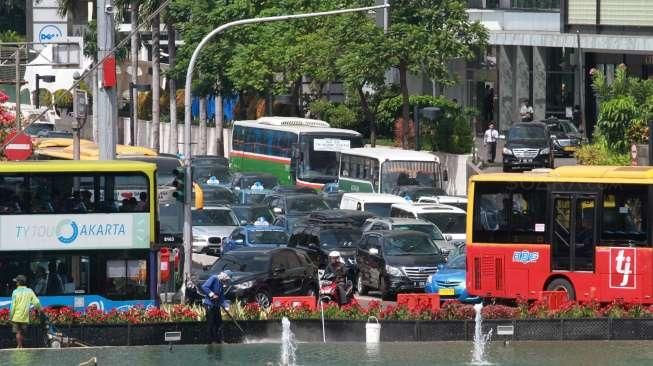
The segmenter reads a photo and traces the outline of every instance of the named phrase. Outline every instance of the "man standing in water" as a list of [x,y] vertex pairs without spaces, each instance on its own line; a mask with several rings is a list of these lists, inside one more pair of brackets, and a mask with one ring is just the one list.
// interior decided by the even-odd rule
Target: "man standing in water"
[[225,286],[230,280],[229,272],[225,271],[215,275],[213,275],[201,286],[205,296],[203,303],[206,309],[206,319],[209,330],[210,343],[222,343],[222,326],[221,307],[228,308],[228,303],[225,299]]
[[34,306],[38,311],[41,307],[40,303],[34,292],[30,288],[26,287],[27,280],[24,275],[19,275],[12,280],[17,283],[17,288],[12,293],[12,301],[11,301],[9,318],[12,324],[13,331],[16,335],[17,348],[23,348],[24,334],[29,323],[30,306]]

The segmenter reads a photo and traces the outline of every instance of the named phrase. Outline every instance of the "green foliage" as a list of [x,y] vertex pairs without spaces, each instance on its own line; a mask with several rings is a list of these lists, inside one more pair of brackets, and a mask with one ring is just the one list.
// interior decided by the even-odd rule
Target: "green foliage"
[[40,87],[39,92],[39,104],[42,106],[47,106],[48,108],[52,106],[53,101],[53,97],[51,92],[46,89]]
[[55,91],[53,96],[54,100],[54,104],[57,108],[66,109],[72,109],[73,103],[73,98],[72,93],[64,89],[60,89]]
[[0,31],[0,42],[23,42],[26,40],[25,39],[24,35],[18,34],[16,31],[12,30],[7,30],[3,31]]
[[[595,70],[590,71],[593,77],[592,84],[594,90],[600,101],[600,110],[597,125],[597,135],[605,140],[606,148],[617,156],[626,153],[632,143],[646,143],[648,138],[648,122],[653,116],[653,80],[644,80],[628,76],[626,65],[621,64],[616,68],[614,81],[609,85],[603,73]],[[583,161],[591,161],[602,160],[597,157],[585,156]]]
[[313,101],[310,105],[310,109],[317,117],[330,123],[332,127],[348,129],[357,129],[359,124],[358,117],[354,111],[346,105],[342,103],[335,103],[329,102],[323,99]]
[[[420,126],[423,139],[430,143],[434,151],[446,152],[456,154],[466,154],[471,152],[473,144],[473,132],[469,122],[474,111],[464,108],[450,100],[443,97],[435,97],[424,95],[418,95],[409,97],[411,113],[416,105],[419,108],[434,106],[441,109],[440,118],[436,121],[427,121],[422,118]],[[391,130],[397,117],[401,115],[402,101],[401,95],[380,101],[377,116],[377,121],[380,129],[384,134]]]
[[606,139],[599,134],[595,134],[594,142],[591,144],[582,145],[576,153],[575,155],[579,164],[584,165],[615,165],[617,166],[630,164],[630,158],[628,153],[620,153],[613,150],[609,145]]

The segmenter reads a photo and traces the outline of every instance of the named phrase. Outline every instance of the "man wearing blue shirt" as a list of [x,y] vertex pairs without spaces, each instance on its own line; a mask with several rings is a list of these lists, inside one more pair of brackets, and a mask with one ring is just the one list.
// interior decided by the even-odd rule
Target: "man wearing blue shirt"
[[222,343],[222,328],[221,307],[228,308],[228,303],[225,299],[225,286],[230,280],[229,272],[225,271],[215,275],[213,275],[201,286],[205,296],[203,303],[206,309],[206,318],[209,330],[210,343]]

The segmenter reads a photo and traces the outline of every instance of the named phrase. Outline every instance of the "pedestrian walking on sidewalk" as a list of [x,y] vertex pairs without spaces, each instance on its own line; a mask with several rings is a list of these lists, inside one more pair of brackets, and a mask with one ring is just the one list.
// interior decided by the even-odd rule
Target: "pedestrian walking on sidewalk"
[[17,285],[16,289],[12,292],[12,297],[9,318],[12,324],[12,329],[15,334],[17,344],[17,348],[23,348],[24,334],[30,319],[30,306],[33,306],[35,309],[40,310],[41,306],[37,297],[33,291],[26,286],[27,280],[24,275],[18,275],[13,280]]
[[499,136],[498,132],[495,128],[495,124],[492,122],[490,122],[488,128],[484,134],[484,144],[487,148],[487,159],[488,163],[494,162],[496,157],[496,149],[497,141]]

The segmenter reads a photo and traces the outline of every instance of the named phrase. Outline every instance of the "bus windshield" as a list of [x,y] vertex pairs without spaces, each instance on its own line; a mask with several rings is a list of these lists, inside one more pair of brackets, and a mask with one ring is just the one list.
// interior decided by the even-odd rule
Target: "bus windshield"
[[391,193],[393,189],[397,186],[415,185],[433,187],[437,187],[438,163],[434,161],[387,161],[382,163],[381,170],[381,193]]
[[338,173],[338,163],[337,152],[345,149],[362,147],[363,145],[361,136],[348,135],[337,135],[329,134],[327,135],[302,135],[300,143],[301,147],[301,156],[298,172],[298,178],[306,181],[320,183],[326,183],[334,181],[337,177]]

